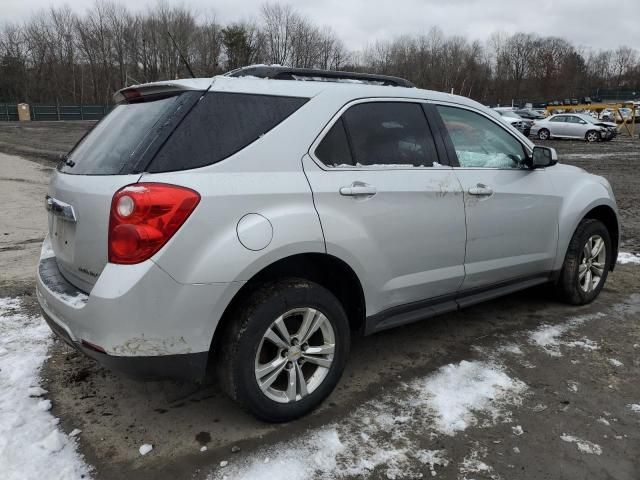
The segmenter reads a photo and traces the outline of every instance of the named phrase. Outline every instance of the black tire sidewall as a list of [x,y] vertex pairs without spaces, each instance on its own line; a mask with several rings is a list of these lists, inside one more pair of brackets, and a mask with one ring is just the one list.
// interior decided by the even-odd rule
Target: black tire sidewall
[[[561,278],[561,286],[564,293],[565,299],[574,304],[581,305],[589,303],[597,297],[604,286],[607,279],[609,270],[611,265],[612,247],[611,237],[605,225],[600,221],[591,219],[587,219],[582,222],[576,230],[569,246],[563,267]],[[598,286],[590,292],[584,292],[580,287],[578,279],[578,271],[582,250],[587,240],[594,235],[599,235],[604,239],[606,251],[605,268]]]
[[[263,420],[275,422],[288,421],[299,417],[309,412],[325,399],[333,390],[340,378],[345,366],[350,346],[350,330],[347,317],[342,306],[335,296],[322,286],[305,280],[296,281],[279,282],[266,288],[270,290],[248,315],[245,329],[239,340],[234,372],[237,397],[254,415]],[[268,398],[260,389],[255,377],[255,358],[259,344],[268,327],[281,315],[293,309],[307,307],[317,309],[325,315],[333,327],[336,341],[333,362],[327,375],[321,385],[305,398],[293,403],[278,403]]]

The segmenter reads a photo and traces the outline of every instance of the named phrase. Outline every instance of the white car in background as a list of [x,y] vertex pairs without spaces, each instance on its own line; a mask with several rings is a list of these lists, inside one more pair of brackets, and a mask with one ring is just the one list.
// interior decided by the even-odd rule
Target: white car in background
[[547,140],[553,138],[583,139],[589,142],[604,141],[612,140],[617,134],[616,123],[605,122],[595,119],[589,115],[583,114],[558,114],[536,122],[531,128],[531,134],[538,137],[541,140]]
[[495,111],[502,117],[504,121],[511,125],[522,133],[527,138],[530,134],[531,126],[533,125],[533,121],[522,117],[515,112],[512,108],[494,108]]

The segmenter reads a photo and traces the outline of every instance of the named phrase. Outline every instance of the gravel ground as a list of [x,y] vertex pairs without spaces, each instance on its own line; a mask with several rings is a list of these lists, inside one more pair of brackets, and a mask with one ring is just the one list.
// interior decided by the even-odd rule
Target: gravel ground
[[[595,478],[636,479],[640,466],[640,414],[631,407],[640,404],[640,326],[640,265],[618,265],[596,303],[576,309],[556,302],[544,288],[530,290],[441,317],[354,340],[349,364],[340,385],[320,410],[296,422],[274,426],[256,421],[219,393],[214,381],[202,387],[164,382],[133,382],[113,375],[56,341],[43,370],[44,387],[65,432],[81,428],[80,448],[99,478],[264,478],[340,477],[349,478],[491,478],[572,479]],[[46,228],[41,205],[53,152],[65,152],[88,127],[88,123],[34,123],[27,126],[0,123],[0,152],[18,153],[40,163],[0,154],[0,204],[4,205],[0,225],[0,296],[21,296],[27,312],[37,312],[32,279],[38,243]],[[639,182],[634,167],[640,160],[640,141],[622,138],[604,144],[564,141],[545,142],[558,149],[561,160],[610,179],[620,207],[623,226],[622,251],[640,251]],[[440,405],[424,393],[444,378],[445,390],[457,393]],[[484,390],[478,380],[487,375],[503,380],[504,390]],[[441,425],[454,407],[456,429]],[[140,456],[138,449],[144,442],[155,446],[150,454]],[[469,367],[479,367],[472,377],[455,376]],[[474,397],[470,403],[460,401],[467,395]],[[17,214],[6,207],[18,204]]]

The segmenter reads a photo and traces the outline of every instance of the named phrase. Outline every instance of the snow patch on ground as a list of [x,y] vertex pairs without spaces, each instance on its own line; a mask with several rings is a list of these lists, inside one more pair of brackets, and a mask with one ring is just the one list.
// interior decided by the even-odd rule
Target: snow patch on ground
[[640,254],[634,253],[624,252],[620,252],[618,253],[617,262],[619,264],[640,264]]
[[[387,478],[417,478],[427,465],[432,476],[449,464],[445,450],[421,450],[418,442],[426,437],[434,438],[441,434],[452,435],[474,425],[487,426],[499,421],[508,421],[510,417],[509,405],[521,405],[523,395],[527,388],[525,384],[508,376],[496,363],[463,361],[442,367],[433,374],[404,385],[392,394],[368,402],[337,424],[328,425],[321,430],[312,430],[293,441],[269,446],[243,459],[232,461],[224,468],[211,473],[209,480],[234,479],[261,479],[276,478],[280,480],[313,478],[317,479],[343,477],[370,477],[374,472]],[[470,472],[480,464],[469,463],[466,468]]]
[[568,390],[573,392],[576,393],[578,392],[579,386],[578,388],[578,383],[574,381],[567,381],[567,386]]
[[[423,450],[418,447],[418,438],[411,439],[416,431],[419,438],[436,437],[440,434],[452,435],[484,420],[483,426],[510,419],[508,406],[521,404],[523,394],[527,388],[525,384],[508,376],[501,367],[493,363],[464,361],[442,367],[433,374],[404,385],[394,393],[366,403],[338,424],[329,425],[320,430],[313,430],[292,441],[266,447],[243,459],[239,459],[211,473],[209,480],[234,479],[315,479],[349,477],[368,477],[375,473],[391,479],[417,478],[427,466],[432,476],[450,463],[445,450]],[[466,468],[470,472],[475,468],[470,462]]]
[[570,443],[575,443],[577,446],[579,451],[589,454],[602,455],[602,448],[598,445],[594,443],[587,441],[571,435],[563,434],[560,438],[564,441]]
[[610,364],[614,366],[615,367],[620,367],[624,365],[622,362],[614,358],[609,358],[608,360]]
[[58,428],[58,420],[49,413],[51,401],[39,398],[47,392],[39,386],[39,371],[47,356],[47,351],[51,341],[51,331],[40,317],[31,317],[21,313],[22,305],[18,299],[0,298],[0,470],[3,480],[34,478],[50,478],[53,471],[57,479],[69,479],[88,478],[89,468],[76,451],[76,443]]
[[232,478],[236,480],[264,480],[274,479],[283,480],[296,480],[316,478],[336,469],[336,458],[345,448],[339,437],[335,428],[329,428],[281,445],[276,448],[268,449],[265,454],[252,457],[239,464],[228,464],[220,471],[209,477],[214,479],[225,478]]
[[445,467],[449,465],[449,461],[446,457],[446,450],[419,450],[414,453],[415,458],[421,463],[428,466],[432,477],[437,475],[435,467],[438,466]]
[[493,468],[480,460],[480,456],[485,457],[487,454],[486,449],[482,449],[482,451],[478,450],[474,450],[468,455],[464,457],[463,461],[460,465],[459,471],[463,475],[462,479],[466,480],[468,477],[465,475],[472,474],[478,474],[478,473],[486,475],[490,474],[493,470]]
[[640,413],[640,404],[629,404],[628,406],[632,411],[636,413]]
[[571,348],[580,348],[593,351],[599,349],[598,343],[587,338],[583,338],[582,340],[574,341],[564,342],[564,345]]
[[[576,317],[563,324],[555,325],[543,325],[532,332],[529,336],[530,343],[539,346],[547,353],[552,356],[561,356],[560,347],[561,344],[560,337],[569,331],[589,321],[606,316],[605,313],[590,314]],[[573,342],[568,342],[564,344],[572,346]]]
[[506,416],[502,406],[520,404],[522,394],[527,388],[525,384],[511,378],[500,368],[496,365],[477,361],[463,361],[458,364],[451,364],[443,367],[434,375],[426,379],[422,387],[422,393],[426,398],[426,404],[435,417],[436,428],[443,433],[451,435],[477,423],[477,419],[473,412],[480,411],[487,414],[495,421]]
[[501,353],[509,353],[515,355],[523,355],[523,352],[520,347],[516,344],[509,344],[501,347],[497,350]]

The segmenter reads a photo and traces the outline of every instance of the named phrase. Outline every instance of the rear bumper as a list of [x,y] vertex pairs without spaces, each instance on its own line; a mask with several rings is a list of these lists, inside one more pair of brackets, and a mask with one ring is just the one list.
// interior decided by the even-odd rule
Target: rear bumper
[[[171,378],[195,380],[204,377],[211,342],[217,325],[226,307],[241,286],[241,282],[195,285],[178,283],[152,261],[130,266],[107,264],[89,295],[80,291],[66,280],[58,269],[56,260],[50,252],[39,260],[36,284],[37,297],[45,319],[55,333],[73,347],[111,369],[139,378]],[[100,347],[95,350],[91,345]]]
[[78,351],[95,360],[103,366],[113,371],[134,379],[141,380],[172,379],[180,380],[199,381],[205,377],[208,359],[207,352],[174,355],[129,357],[109,355],[98,351],[73,340],[64,328],[53,320],[42,307],[41,309],[43,317],[53,332],[61,339]]

